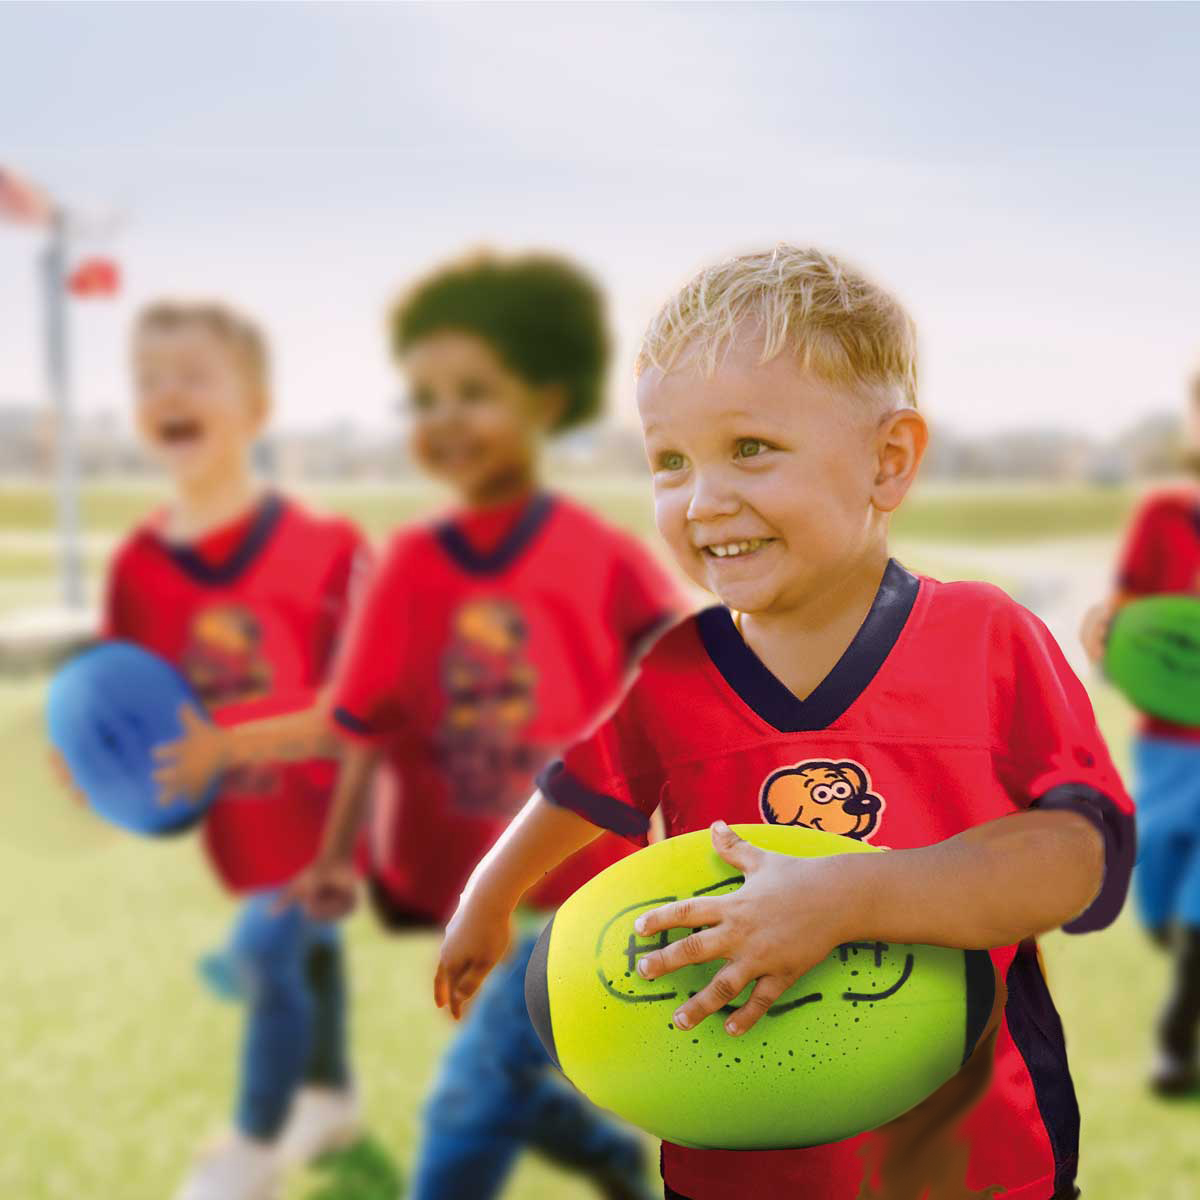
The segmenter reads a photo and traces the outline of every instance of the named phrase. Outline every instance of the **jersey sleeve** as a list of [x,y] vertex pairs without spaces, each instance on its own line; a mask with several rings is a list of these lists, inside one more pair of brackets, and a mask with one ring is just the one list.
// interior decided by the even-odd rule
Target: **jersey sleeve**
[[1152,497],[1142,503],[1129,525],[1119,558],[1116,583],[1119,590],[1130,595],[1145,595],[1158,591],[1161,587],[1163,543],[1161,529],[1164,507],[1161,499]]
[[686,612],[688,607],[681,588],[637,538],[622,533],[615,547],[616,555],[609,586],[606,609],[611,626],[622,640],[629,661],[635,661],[657,635]]
[[1078,933],[1104,928],[1116,918],[1124,902],[1135,857],[1134,809],[1096,723],[1089,697],[1047,628],[1036,616],[1013,603],[1003,630],[996,639],[996,659],[993,670],[996,722],[994,730],[998,774],[1015,807],[1074,811],[1089,821],[1104,838],[1105,870],[1101,889],[1087,909],[1063,927],[1067,932]]
[[639,678],[616,710],[589,735],[569,748],[563,758],[547,765],[537,777],[537,788],[549,802],[570,810],[599,827],[643,844],[653,812],[658,807],[664,776],[654,761],[652,749],[642,731],[646,728],[638,716],[639,700]]
[[339,732],[354,740],[376,743],[384,740],[398,728],[403,718],[403,684],[411,631],[407,591],[412,582],[406,579],[404,556],[398,543],[391,547],[365,584],[349,625],[334,674],[332,701],[333,721]]

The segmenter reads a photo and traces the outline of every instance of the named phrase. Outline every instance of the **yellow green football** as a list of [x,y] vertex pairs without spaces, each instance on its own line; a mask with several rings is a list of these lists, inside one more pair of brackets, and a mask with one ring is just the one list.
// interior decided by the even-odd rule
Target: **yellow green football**
[[[699,1148],[768,1149],[820,1145],[880,1126],[916,1105],[952,1077],[974,1050],[992,1014],[996,977],[987,952],[863,941],[842,945],[792,986],[748,1034],[731,1038],[716,1015],[687,1032],[673,1026],[674,1010],[708,983],[722,962],[690,966],[650,982],[635,971],[639,957],[689,932],[683,928],[643,939],[632,927],[638,915],[675,899],[733,891],[745,881],[713,851],[709,832],[703,830],[658,842],[607,868],[567,900],[541,935],[526,974],[526,998],[531,1018],[550,1056],[570,1080],[594,1102],[666,1141]],[[741,837],[765,849],[800,857],[881,852],[861,842],[799,827],[735,825]]]

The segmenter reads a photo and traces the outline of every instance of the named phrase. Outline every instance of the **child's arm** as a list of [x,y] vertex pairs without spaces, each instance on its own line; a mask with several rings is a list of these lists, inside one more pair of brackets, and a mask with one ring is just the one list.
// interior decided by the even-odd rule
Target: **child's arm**
[[196,797],[203,793],[215,775],[233,768],[270,762],[292,762],[338,755],[340,741],[329,726],[328,701],[323,696],[309,708],[226,727],[219,726],[200,717],[190,705],[181,706],[180,713],[183,734],[177,741],[156,746],[153,753],[158,766],[154,773],[161,803],[169,803],[174,796]]
[[300,904],[314,921],[340,920],[353,910],[357,896],[357,875],[353,861],[355,844],[364,819],[370,793],[369,782],[378,754],[376,747],[354,741],[343,746],[340,767],[320,852],[311,865],[284,888],[276,905],[279,910],[293,904]]
[[709,985],[680,1007],[673,1023],[688,1030],[754,985],[747,1002],[725,1020],[726,1031],[736,1035],[748,1031],[792,983],[844,942],[872,940],[980,949],[1008,945],[1062,925],[1087,908],[1100,889],[1104,873],[1104,840],[1088,819],[1070,811],[1025,811],[980,825],[935,845],[919,849],[801,859],[764,851],[743,840],[722,821],[712,826],[713,844],[721,857],[744,873],[747,882],[733,894],[677,901],[642,915],[634,925],[640,937],[677,927],[691,927],[694,933],[638,960],[638,972],[650,980],[690,963],[727,959]]
[[570,810],[554,805],[536,793],[472,873],[445,935],[434,982],[434,998],[439,1007],[449,1006],[456,1020],[461,1016],[464,1005],[508,949],[510,918],[523,894],[556,866],[599,836],[604,831]]

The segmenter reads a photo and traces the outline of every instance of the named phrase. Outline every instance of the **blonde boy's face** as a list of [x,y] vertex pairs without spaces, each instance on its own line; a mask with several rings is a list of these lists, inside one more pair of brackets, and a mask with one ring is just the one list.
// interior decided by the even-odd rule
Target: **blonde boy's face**
[[446,330],[429,335],[413,345],[402,361],[408,387],[414,457],[427,472],[451,486],[465,500],[473,503],[486,502],[533,481],[541,439],[548,432],[558,411],[551,389],[537,389],[509,368],[487,341],[470,333]]
[[175,326],[144,329],[135,340],[133,359],[139,431],[152,454],[177,483],[191,483],[243,468],[250,445],[260,429],[265,406],[235,351],[201,322],[185,322]]
[[731,608],[748,613],[777,613],[798,606],[820,592],[878,536],[879,522],[871,501],[878,468],[876,434],[881,417],[877,408],[858,395],[837,389],[804,370],[790,354],[782,354],[763,366],[757,363],[759,348],[754,338],[740,338],[711,377],[683,362],[667,374],[649,368],[639,379],[638,401],[653,480],[656,524],[685,572]]

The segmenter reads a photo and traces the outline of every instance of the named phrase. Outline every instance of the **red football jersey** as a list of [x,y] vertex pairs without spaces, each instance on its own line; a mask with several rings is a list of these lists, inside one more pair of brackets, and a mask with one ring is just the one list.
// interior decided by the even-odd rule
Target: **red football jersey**
[[[1129,528],[1120,558],[1117,583],[1118,590],[1128,596],[1136,597],[1162,593],[1184,593],[1200,595],[1200,495],[1195,488],[1177,487],[1152,493],[1143,500]],[[1142,732],[1152,736],[1200,742],[1200,728],[1179,725],[1144,714],[1140,723]]]
[[[1107,862],[1104,888],[1088,910],[1066,927],[1073,932],[1099,927],[1114,918],[1124,898],[1133,858],[1132,807],[1096,726],[1088,698],[1042,622],[990,585],[920,580],[892,561],[866,621],[828,677],[803,701],[792,694],[745,644],[727,608],[709,608],[665,635],[651,651],[615,714],[538,779],[544,795],[608,829],[637,835],[660,804],[669,836],[706,828],[715,820],[798,824],[897,849],[926,846],[1031,805],[1077,809],[1105,835]],[[949,1196],[1004,1194],[1007,1200],[1042,1200],[1073,1194],[1079,1119],[1060,1026],[1032,941],[991,951],[1008,993],[1002,1023],[960,1072],[961,1101],[938,1141],[938,1180]],[[664,1169],[668,1185],[691,1200],[727,1200],[731,1196],[790,1195],[835,1200],[925,1196],[925,1186],[895,1191],[901,1167],[909,1183],[916,1158],[913,1123],[901,1120],[873,1133],[805,1150],[761,1152],[702,1151],[664,1145]]]
[[[371,871],[398,907],[435,921],[447,920],[472,869],[532,793],[537,770],[587,730],[616,698],[642,642],[685,607],[674,584],[636,538],[612,528],[585,509],[559,496],[539,495],[515,508],[501,541],[485,550],[471,539],[472,514],[403,530],[394,536],[356,619],[335,689],[335,719],[344,733],[381,745],[386,760],[372,812]],[[622,838],[608,837],[583,850],[531,893],[530,902],[553,908],[588,878],[632,849]]]
[[[154,518],[135,531],[120,548],[110,575],[104,634],[140,644],[179,667],[218,723],[233,724],[308,707],[328,677],[338,637],[346,619],[354,577],[366,551],[362,537],[349,521],[312,515],[294,502],[270,494],[250,516],[189,546],[166,542]],[[274,887],[288,880],[312,860],[320,843],[335,774],[332,761],[243,768],[230,774],[204,822],[206,847],[224,884],[237,891]]]

